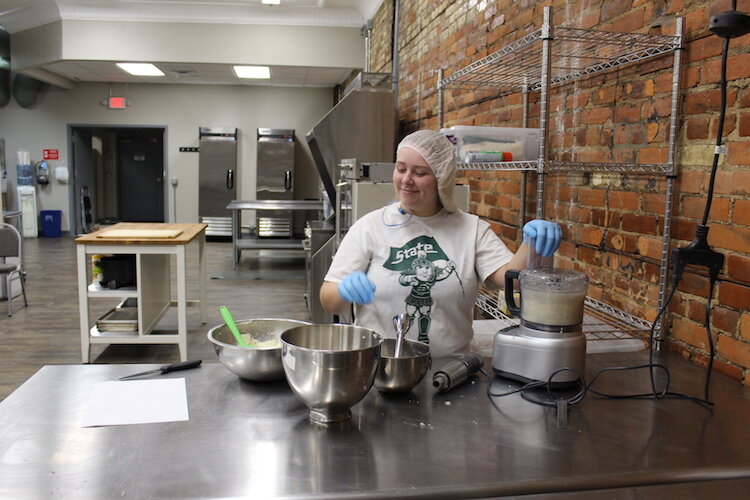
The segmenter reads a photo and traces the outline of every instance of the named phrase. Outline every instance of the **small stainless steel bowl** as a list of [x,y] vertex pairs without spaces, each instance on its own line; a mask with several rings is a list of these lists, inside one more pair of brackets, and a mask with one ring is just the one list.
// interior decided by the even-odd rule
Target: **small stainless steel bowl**
[[372,387],[380,358],[381,335],[366,328],[341,324],[315,324],[290,329],[281,334],[282,350],[282,362],[289,384],[293,391],[310,409],[310,417],[313,421],[326,424],[344,421],[351,417],[351,407],[360,402]]
[[[208,332],[207,336],[220,360],[226,368],[243,379],[253,381],[272,381],[283,380],[285,376],[281,360],[281,343],[274,347],[242,347],[238,345],[232,333],[224,323],[214,327]],[[247,333],[260,342],[276,339],[287,329],[311,324],[307,322],[288,319],[259,318],[236,321],[240,333]]]
[[424,377],[431,364],[430,348],[428,344],[411,340],[404,340],[400,358],[394,358],[396,339],[389,338],[384,340],[381,349],[381,359],[374,383],[375,388],[380,392],[393,393],[402,393],[411,391]]

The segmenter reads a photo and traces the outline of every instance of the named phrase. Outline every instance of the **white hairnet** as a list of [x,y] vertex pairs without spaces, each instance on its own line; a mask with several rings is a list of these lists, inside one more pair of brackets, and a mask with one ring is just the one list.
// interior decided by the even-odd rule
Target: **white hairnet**
[[444,209],[449,212],[455,212],[457,207],[453,197],[453,191],[455,182],[456,168],[455,151],[454,146],[445,136],[438,132],[429,130],[421,130],[408,135],[399,143],[396,152],[405,147],[412,149],[422,157],[436,176],[438,195]]

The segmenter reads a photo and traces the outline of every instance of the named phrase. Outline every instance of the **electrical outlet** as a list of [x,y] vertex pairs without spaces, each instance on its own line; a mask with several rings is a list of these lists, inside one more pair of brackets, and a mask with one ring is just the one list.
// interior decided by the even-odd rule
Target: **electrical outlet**
[[172,177],[171,180],[171,185],[175,187],[178,185],[178,178],[174,177]]
[[696,229],[696,233],[691,243],[687,247],[672,249],[673,266],[673,281],[676,286],[679,281],[686,265],[695,265],[707,267],[709,271],[709,276],[712,281],[716,280],[723,266],[724,260],[724,255],[711,249],[707,242],[708,227],[700,224]]

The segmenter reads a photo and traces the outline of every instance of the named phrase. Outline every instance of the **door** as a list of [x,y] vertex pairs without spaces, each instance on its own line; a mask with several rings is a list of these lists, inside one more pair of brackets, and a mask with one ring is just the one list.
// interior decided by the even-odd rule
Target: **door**
[[237,141],[232,138],[218,137],[202,137],[199,143],[199,215],[203,222],[203,218],[224,218],[231,219],[231,213],[226,207],[231,201],[236,199],[236,188],[238,180],[236,176]]
[[146,129],[144,130],[120,130],[117,135],[118,178],[118,213],[120,221],[135,222],[164,222],[164,192],[163,133],[162,129]]
[[92,129],[73,127],[71,131],[72,184],[72,190],[70,202],[71,209],[69,213],[73,215],[73,220],[69,221],[71,230],[75,234],[87,233],[91,228],[92,223],[96,220],[95,208],[95,188],[96,184],[94,154],[92,146]]

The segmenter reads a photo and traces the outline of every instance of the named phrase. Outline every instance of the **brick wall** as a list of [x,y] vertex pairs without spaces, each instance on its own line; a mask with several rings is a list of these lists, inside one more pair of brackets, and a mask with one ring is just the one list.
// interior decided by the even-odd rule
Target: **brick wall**
[[[676,160],[679,173],[674,185],[671,247],[683,246],[691,240],[704,209],[719,110],[719,82],[722,41],[707,30],[709,16],[730,9],[730,2],[629,0],[586,1],[482,0],[402,0],[399,30],[399,120],[402,135],[417,129],[438,129],[437,70],[442,69],[448,75],[541,27],[543,7],[552,5],[554,24],[589,29],[673,35],[677,16],[685,18],[685,38]],[[548,174],[544,215],[562,225],[565,237],[558,254],[559,265],[580,269],[591,277],[590,296],[652,321],[658,311],[658,287],[667,182],[664,176],[628,174]],[[667,161],[672,75],[672,56],[662,56],[554,88],[550,96],[551,158],[569,161],[659,163]],[[712,301],[711,327],[717,346],[715,369],[750,384],[750,97],[750,35],[731,40],[728,75],[728,93],[724,137],[729,153],[720,161],[709,222],[709,243],[726,258]],[[468,172],[461,177],[471,188],[471,211],[486,219],[513,250],[518,246],[523,173],[515,172]],[[701,365],[707,362],[708,344],[703,326],[705,301],[709,290],[705,269],[688,269],[667,312],[668,345]],[[524,111],[521,93],[500,96],[495,92],[449,91],[445,95],[444,125],[522,126]],[[391,71],[393,4],[385,0],[373,18],[372,71]],[[527,218],[535,213],[536,174],[527,174]],[[539,125],[538,94],[530,94],[528,127]],[[750,13],[750,0],[738,1],[738,10]]]

